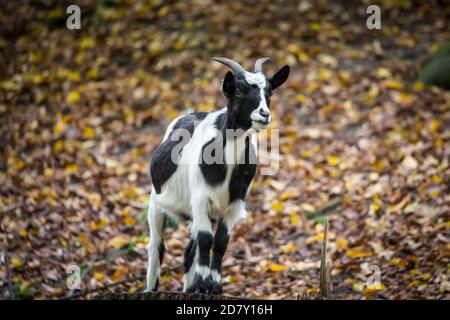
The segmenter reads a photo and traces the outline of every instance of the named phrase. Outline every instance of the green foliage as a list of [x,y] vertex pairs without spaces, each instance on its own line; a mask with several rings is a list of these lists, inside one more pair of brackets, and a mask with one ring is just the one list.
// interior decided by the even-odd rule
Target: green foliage
[[419,77],[419,81],[429,85],[434,85],[446,89],[450,89],[450,54],[448,56],[432,60],[425,66],[421,72]]
[[428,62],[420,72],[418,80],[426,84],[436,86],[447,89],[450,89],[450,42],[446,42],[434,53],[430,62]]

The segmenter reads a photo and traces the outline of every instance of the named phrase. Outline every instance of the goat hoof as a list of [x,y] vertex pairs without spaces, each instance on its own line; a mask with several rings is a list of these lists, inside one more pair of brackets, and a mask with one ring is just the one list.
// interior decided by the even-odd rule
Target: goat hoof
[[218,281],[213,281],[212,288],[210,291],[211,291],[211,294],[218,295],[220,295],[222,292],[222,287],[221,283],[217,282]]
[[192,284],[187,291],[187,293],[203,293],[207,294],[211,292],[213,281],[211,275],[204,279],[201,275],[197,274],[195,276]]

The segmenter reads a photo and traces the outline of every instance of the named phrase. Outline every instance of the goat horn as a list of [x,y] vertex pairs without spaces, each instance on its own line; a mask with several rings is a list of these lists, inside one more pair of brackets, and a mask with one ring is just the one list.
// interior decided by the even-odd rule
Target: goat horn
[[241,65],[234,61],[226,58],[216,57],[215,57],[211,59],[211,60],[219,62],[227,66],[232,69],[235,73],[241,73],[245,72],[245,70]]
[[255,63],[254,71],[255,73],[259,72],[262,73],[262,64],[271,59],[269,57],[265,57],[263,58],[259,58]]

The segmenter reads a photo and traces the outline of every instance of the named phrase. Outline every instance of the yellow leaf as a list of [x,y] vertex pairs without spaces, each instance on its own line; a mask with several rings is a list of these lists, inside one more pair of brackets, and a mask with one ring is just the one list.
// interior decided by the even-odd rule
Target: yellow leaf
[[119,249],[123,247],[125,245],[129,243],[130,239],[125,237],[126,236],[120,236],[120,235],[115,237],[111,239],[110,238],[109,245],[117,249]]
[[98,79],[99,76],[98,71],[97,69],[90,69],[87,73],[87,77],[91,79]]
[[432,190],[428,192],[427,194],[431,200],[432,199],[433,199],[440,195],[441,191],[442,190]]
[[418,280],[414,280],[408,284],[407,287],[408,288],[410,289],[416,287],[423,285],[424,284],[420,281]]
[[419,91],[424,89],[425,85],[423,82],[417,81],[419,82],[415,82],[413,88],[414,86],[414,90]]
[[376,71],[377,76],[383,78],[387,78],[391,76],[391,72],[387,69],[383,68],[378,68]]
[[401,259],[397,257],[395,257],[391,259],[389,263],[389,264],[394,266],[399,264],[401,261]]
[[273,209],[276,213],[280,213],[282,211],[283,207],[283,203],[279,201],[278,202],[277,200],[272,202],[272,207]]
[[324,234],[323,232],[320,232],[316,234],[316,235],[308,237],[305,242],[308,244],[315,242],[319,242],[323,240]]
[[422,279],[427,280],[431,278],[431,274],[430,273],[426,273],[422,275]]
[[415,269],[413,269],[409,271],[409,274],[413,276],[415,276],[420,275],[420,274],[419,270]]
[[296,96],[296,100],[301,103],[304,103],[307,99],[307,97],[301,94],[300,94]]
[[92,232],[97,230],[98,228],[98,227],[95,221],[91,221],[90,224],[90,231],[92,231]]
[[387,80],[383,81],[384,86],[389,89],[399,90],[403,88],[403,83],[397,80]]
[[313,22],[309,23],[310,30],[311,29],[315,31],[320,31],[321,27],[321,24],[316,22]]
[[70,164],[66,166],[64,170],[65,174],[73,174],[78,172],[78,166],[75,164]]
[[87,127],[83,129],[83,137],[86,139],[94,139],[95,137],[95,130],[91,127]]
[[379,291],[386,290],[386,289],[385,285],[380,283],[381,284],[372,284],[367,286],[364,290],[364,294],[370,294],[370,293]]
[[380,205],[376,203],[372,203],[370,206],[369,210],[369,214],[373,214],[379,211],[380,209]]
[[435,175],[432,177],[432,181],[435,183],[440,184],[438,183],[442,182],[442,177]]
[[130,226],[132,225],[136,225],[137,223],[136,219],[135,219],[132,217],[126,217],[124,220],[125,224]]
[[430,131],[435,133],[436,132],[439,130],[440,125],[440,121],[436,119],[433,119],[430,123]]
[[354,258],[369,257],[373,255],[374,254],[370,251],[362,247],[356,247],[347,251],[347,253],[346,253],[349,257]]
[[179,113],[175,110],[174,109],[169,107],[169,108],[166,109],[166,113],[167,117],[171,120],[176,119],[174,118],[178,117]]
[[279,196],[280,201],[284,201],[288,199],[297,197],[298,195],[298,193],[293,191],[287,191],[283,193]]
[[271,264],[273,263],[269,264],[269,270],[272,272],[276,272],[285,271],[289,269],[287,266],[279,264]]
[[347,250],[347,245],[348,241],[345,239],[341,239],[336,241],[336,244],[339,250],[342,251]]
[[66,98],[66,102],[70,104],[73,104],[79,101],[81,97],[80,93],[77,91],[71,91],[67,96]]
[[92,48],[94,45],[94,39],[90,37],[83,37],[80,43],[80,47],[81,49]]
[[19,235],[22,237],[26,237],[28,234],[27,230],[25,229],[23,229],[19,231]]
[[303,157],[308,158],[313,156],[319,152],[321,148],[319,145],[315,145],[315,146],[311,148],[306,150],[302,150],[300,151],[300,155]]
[[299,222],[299,218],[298,214],[294,211],[291,211],[290,215],[291,217],[291,222],[290,220],[291,225],[297,225]]
[[22,266],[23,262],[16,258],[12,258],[11,261],[11,265],[12,263],[13,267],[17,268],[21,266]]
[[54,146],[54,150],[55,152],[59,152],[63,150],[64,146],[64,142],[63,140],[59,140],[55,142]]
[[94,278],[99,281],[103,279],[104,278],[104,274],[99,272],[95,272],[94,274]]
[[60,135],[62,133],[66,130],[67,126],[66,122],[62,120],[59,120],[55,125],[53,129],[53,131],[56,135]]
[[33,78],[33,82],[38,85],[43,83],[45,79],[42,75],[35,75]]
[[332,74],[332,73],[329,69],[321,68],[319,71],[319,79],[322,80],[327,80],[331,78]]
[[120,268],[116,270],[111,277],[111,280],[116,281],[120,280],[122,277],[128,273],[127,269],[124,268]]
[[287,254],[292,252],[296,250],[297,249],[296,245],[292,242],[291,242],[287,243],[287,244],[280,247],[281,251],[285,254]]
[[340,158],[337,156],[329,155],[331,156],[327,156],[326,160],[327,160],[328,165],[333,166],[337,166],[340,162]]
[[407,104],[411,103],[413,100],[413,96],[409,93],[401,93],[399,97],[399,101],[402,103]]

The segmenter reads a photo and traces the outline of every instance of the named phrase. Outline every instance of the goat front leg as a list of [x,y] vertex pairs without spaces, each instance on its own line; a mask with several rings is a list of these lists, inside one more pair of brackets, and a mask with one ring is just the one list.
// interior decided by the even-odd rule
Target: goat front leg
[[207,200],[201,200],[199,201],[193,201],[193,219],[191,227],[191,239],[185,253],[185,265],[184,288],[184,292],[194,292],[209,293],[212,289],[212,281],[210,265],[210,254],[213,243],[213,239],[211,223],[208,214]]
[[216,231],[214,237],[213,247],[212,251],[211,270],[212,280],[213,278],[212,292],[210,293],[217,294],[221,294],[222,292],[221,277],[222,261],[227,248],[228,243],[229,239],[229,234],[237,221],[241,218],[246,218],[245,204],[243,201],[239,200],[233,204],[229,213],[223,218],[219,220]]

